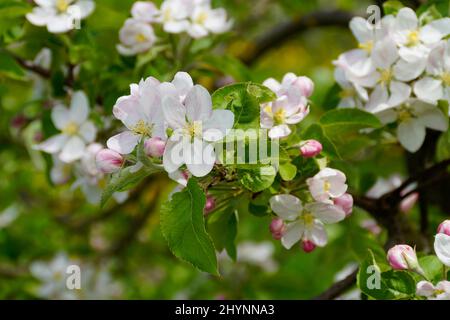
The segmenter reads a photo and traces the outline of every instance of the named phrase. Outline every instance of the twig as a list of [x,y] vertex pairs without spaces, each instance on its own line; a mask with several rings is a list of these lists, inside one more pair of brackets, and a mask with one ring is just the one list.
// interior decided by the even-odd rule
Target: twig
[[331,300],[337,297],[353,286],[356,282],[357,272],[358,274],[358,269],[342,280],[335,283],[325,291],[313,299],[316,300]]

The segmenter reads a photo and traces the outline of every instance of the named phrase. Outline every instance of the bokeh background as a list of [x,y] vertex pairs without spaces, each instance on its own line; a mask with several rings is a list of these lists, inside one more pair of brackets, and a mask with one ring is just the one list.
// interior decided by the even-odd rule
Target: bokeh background
[[[129,84],[150,75],[164,79],[163,68],[157,62],[151,66],[137,67],[134,58],[121,58],[115,49],[119,28],[128,16],[133,0],[96,0],[96,10],[83,24],[69,50],[62,49],[61,39],[29,24],[23,17],[23,9],[4,6],[9,0],[0,2],[0,290],[0,299],[38,298],[35,290],[39,283],[29,272],[30,265],[37,260],[49,261],[61,252],[96,266],[99,270],[107,270],[120,289],[94,298],[157,299],[189,298],[197,299],[306,299],[314,297],[353,270],[357,262],[365,256],[367,248],[383,242],[384,234],[371,225],[366,214],[357,208],[351,218],[329,228],[330,245],[306,255],[297,246],[288,251],[271,238],[268,228],[271,218],[244,213],[239,216],[238,237],[238,262],[233,262],[224,255],[220,258],[221,277],[215,277],[198,271],[189,265],[176,259],[169,251],[159,229],[159,207],[176,185],[163,176],[153,176],[138,187],[140,192],[131,191],[131,200],[120,206],[112,203],[104,209],[88,204],[81,193],[68,186],[53,187],[48,178],[47,159],[31,148],[44,129],[38,120],[46,108],[46,96],[63,96],[61,63],[68,60],[80,66],[78,86],[94,98],[100,92],[103,98],[95,107],[100,122],[102,116],[109,115],[116,98],[127,93]],[[206,52],[204,62],[189,67],[193,77],[212,91],[231,77],[237,80],[250,80],[261,82],[270,76],[279,79],[288,72],[309,76],[315,83],[315,91],[312,97],[312,112],[306,122],[312,122],[329,107],[329,92],[334,84],[332,61],[341,53],[354,47],[356,43],[348,27],[348,20],[355,15],[365,16],[370,1],[348,0],[221,0],[212,3],[224,7],[235,21],[233,31],[217,40],[221,42],[214,52]],[[401,149],[394,149],[390,152],[360,152],[363,141],[350,146],[342,162],[334,165],[348,173],[351,189],[364,194],[374,183],[376,175],[387,176],[394,172],[405,173],[404,162],[399,160]],[[53,51],[51,80],[44,80],[31,73],[16,69],[1,52],[6,47],[15,50],[24,58],[32,61],[43,46]],[[145,66],[145,59],[159,59],[150,55],[138,58]],[[215,53],[226,54],[226,58],[214,59]],[[438,213],[433,220],[432,225],[441,221]],[[412,219],[418,214],[413,210]]]

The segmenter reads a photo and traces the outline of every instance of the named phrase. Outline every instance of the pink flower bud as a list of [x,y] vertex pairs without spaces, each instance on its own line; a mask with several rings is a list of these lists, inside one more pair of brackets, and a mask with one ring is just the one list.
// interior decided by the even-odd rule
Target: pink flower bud
[[276,240],[280,240],[282,237],[285,231],[286,226],[285,225],[282,219],[278,218],[274,218],[276,219],[273,219],[269,227],[270,231],[271,232],[274,239]]
[[314,84],[310,78],[303,76],[299,77],[293,82],[293,85],[297,86],[301,92],[303,96],[308,97],[309,97],[312,95],[314,88]]
[[304,239],[301,244],[301,246],[304,252],[309,253],[313,251],[316,247],[316,246],[312,241]]
[[316,140],[307,140],[302,143],[302,144],[300,148],[300,153],[303,157],[308,158],[313,157],[319,154],[322,150],[322,146],[320,142]]
[[144,149],[146,154],[151,157],[161,157],[164,153],[166,142],[161,139],[162,138],[156,137],[155,137],[147,139],[144,143]]
[[417,201],[419,197],[419,193],[416,192],[411,194],[402,200],[400,204],[400,211],[404,213],[408,213],[413,207]]
[[104,149],[99,151],[96,155],[96,160],[97,168],[103,173],[110,173],[118,171],[122,166],[124,162],[124,159],[121,154],[109,149]]
[[22,114],[18,114],[20,115],[16,115],[11,121],[11,126],[16,129],[21,129],[27,122],[27,118]]
[[204,213],[207,214],[211,212],[215,209],[215,199],[211,196],[207,196],[204,209]]
[[444,220],[439,226],[437,230],[437,233],[442,233],[447,235],[450,236],[450,220]]
[[346,216],[349,216],[352,212],[353,202],[353,198],[350,194],[346,193],[341,196],[337,198],[334,199],[334,204],[337,206],[341,207],[344,212],[345,212]]
[[408,245],[397,245],[388,250],[387,258],[392,268],[398,270],[411,270],[416,271],[421,270],[418,262],[416,254],[414,249]]

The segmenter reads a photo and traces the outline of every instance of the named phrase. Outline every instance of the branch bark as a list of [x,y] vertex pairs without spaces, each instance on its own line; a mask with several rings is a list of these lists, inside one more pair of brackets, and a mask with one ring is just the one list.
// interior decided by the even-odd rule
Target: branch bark
[[314,298],[314,300],[330,300],[334,299],[350,288],[355,284],[358,271],[358,269],[342,280],[335,283],[325,291],[321,294]]

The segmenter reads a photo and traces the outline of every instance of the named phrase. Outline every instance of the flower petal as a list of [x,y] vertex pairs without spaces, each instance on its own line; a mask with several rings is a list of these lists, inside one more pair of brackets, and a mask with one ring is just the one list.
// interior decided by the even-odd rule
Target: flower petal
[[450,267],[450,236],[447,235],[442,233],[440,233],[435,236],[434,247],[434,249],[436,253],[437,256],[442,263],[448,267]]
[[63,134],[59,134],[54,136],[35,146],[35,149],[43,151],[49,153],[56,153],[60,151],[68,140],[68,136]]
[[82,124],[87,120],[89,112],[89,104],[88,99],[84,92],[80,91],[78,91],[73,94],[71,102],[70,111],[70,120],[78,124]]
[[435,104],[438,100],[442,98],[444,93],[442,80],[440,80],[429,77],[424,77],[417,81],[414,85],[414,92],[417,97],[422,100],[429,103]]
[[89,143],[94,141],[96,137],[97,131],[97,130],[95,126],[92,122],[88,121],[81,125],[80,129],[79,127],[79,132],[82,137],[85,141],[85,142]]
[[52,121],[56,128],[60,130],[63,130],[67,125],[70,121],[70,114],[69,110],[65,107],[61,105],[60,105],[53,107],[51,114]]
[[426,132],[425,130],[425,126],[418,121],[413,119],[409,120],[403,121],[398,125],[397,132],[397,136],[399,141],[404,148],[413,153],[417,151],[422,145],[424,141]]
[[163,97],[163,112],[166,120],[169,126],[174,129],[183,128],[186,124],[186,118],[185,120],[186,111],[185,107],[181,104],[179,100],[171,96]]
[[297,222],[293,222],[286,225],[286,229],[282,236],[281,241],[282,245],[287,249],[289,249],[302,238],[305,228],[304,229],[304,224],[300,221],[295,221]]
[[72,136],[67,142],[64,146],[60,155],[59,156],[60,160],[64,162],[69,163],[79,159],[81,159],[84,154],[86,146],[84,141],[79,137],[77,136]]
[[293,221],[299,216],[303,209],[303,207],[300,199],[292,195],[288,194],[281,194],[270,197],[270,204],[271,208],[278,216],[284,220]]
[[203,123],[203,137],[205,140],[213,142],[221,139],[227,134],[227,130],[231,129],[234,124],[234,113],[229,110],[213,110],[210,118]]
[[214,152],[214,148],[212,144],[206,143],[199,139],[195,139],[193,143],[185,150],[184,155],[185,163],[188,169],[194,176],[198,177],[202,177],[207,175],[212,170],[216,160],[216,157]]
[[328,240],[328,237],[325,229],[323,223],[318,220],[315,220],[313,225],[310,227],[305,228],[304,234],[304,238],[313,242],[316,246],[323,247],[327,244]]
[[140,136],[135,134],[130,131],[125,131],[123,132],[118,134],[108,139],[107,144],[108,148],[121,154],[128,154],[132,152],[138,143]]
[[318,219],[324,223],[336,223],[343,220],[346,216],[344,211],[339,207],[332,204],[319,202],[315,202],[313,203],[309,203],[305,205],[305,209],[310,212]]
[[210,95],[208,91],[203,87],[199,85],[195,85],[188,93],[185,100],[186,112],[187,117],[190,122],[197,121],[204,121],[210,118],[212,114],[212,100]]

